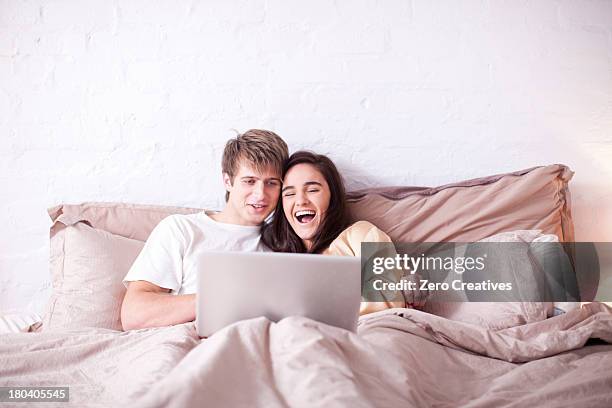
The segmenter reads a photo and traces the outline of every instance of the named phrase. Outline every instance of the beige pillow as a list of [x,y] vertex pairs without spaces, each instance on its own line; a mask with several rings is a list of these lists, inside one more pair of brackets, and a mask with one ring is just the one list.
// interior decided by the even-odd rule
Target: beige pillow
[[47,210],[54,224],[51,230],[51,237],[56,229],[60,229],[64,225],[72,225],[78,222],[82,221],[95,228],[128,238],[145,241],[156,225],[167,216],[174,214],[190,214],[202,211],[202,209],[167,206],[146,205],[125,203],[111,203],[89,202],[75,205],[69,204],[62,204]]
[[389,187],[361,190],[347,194],[353,219],[369,221],[387,233],[394,242],[473,242],[505,231],[524,230],[540,230],[545,234],[556,234],[560,241],[572,242],[574,238],[568,183],[574,174],[567,166],[556,164],[455,183],[433,188],[419,187]]
[[144,242],[123,237],[90,227],[81,221],[57,230],[51,241],[51,267],[53,290],[43,321],[42,331],[88,327],[104,328],[122,331],[120,316],[121,305],[125,292],[122,280],[143,247]]
[[53,222],[50,231],[50,269],[53,286],[52,294],[43,319],[42,331],[68,328],[95,327],[122,330],[120,318],[120,308],[126,291],[122,281],[154,227],[164,218],[173,214],[189,214],[201,211],[202,209],[122,203],[103,203],[90,202],[76,205],[64,204],[50,208],[48,212]]
[[[349,193],[349,204],[353,219],[369,221],[387,233],[395,243],[426,242],[473,242],[485,239],[511,242],[516,239],[530,242],[541,233],[556,235],[560,241],[572,242],[574,238],[568,184],[574,174],[567,166],[556,164],[449,184],[438,187],[394,187],[372,188]],[[552,308],[552,303],[463,303],[461,298],[455,302],[426,303],[425,310],[450,319],[460,320],[495,329],[514,326],[546,318]]]

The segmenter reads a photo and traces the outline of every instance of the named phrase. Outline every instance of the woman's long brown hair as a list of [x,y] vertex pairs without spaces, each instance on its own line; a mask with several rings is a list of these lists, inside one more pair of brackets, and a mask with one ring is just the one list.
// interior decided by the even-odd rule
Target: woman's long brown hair
[[291,155],[284,164],[282,174],[283,180],[287,173],[293,166],[304,163],[313,165],[324,177],[330,189],[330,202],[324,218],[312,239],[312,247],[308,251],[300,237],[296,234],[286,218],[283,210],[282,195],[279,199],[271,222],[264,224],[261,231],[263,243],[275,252],[306,253],[322,253],[341,232],[350,225],[350,217],[346,201],[344,184],[341,176],[333,162],[326,156],[307,151],[298,151]]

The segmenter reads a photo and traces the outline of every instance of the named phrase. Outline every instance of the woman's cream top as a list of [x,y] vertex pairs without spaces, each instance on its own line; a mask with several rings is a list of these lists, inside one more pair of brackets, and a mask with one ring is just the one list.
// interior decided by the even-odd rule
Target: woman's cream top
[[[339,235],[323,253],[325,255],[348,256],[361,256],[361,242],[392,242],[388,235],[369,222],[365,221],[358,221],[347,228]],[[371,302],[361,301],[360,315],[366,314],[391,308],[400,308],[407,307],[404,295],[402,292],[393,293],[393,297],[387,301],[383,302]],[[398,281],[400,276],[395,277]],[[389,299],[386,295],[384,299]]]

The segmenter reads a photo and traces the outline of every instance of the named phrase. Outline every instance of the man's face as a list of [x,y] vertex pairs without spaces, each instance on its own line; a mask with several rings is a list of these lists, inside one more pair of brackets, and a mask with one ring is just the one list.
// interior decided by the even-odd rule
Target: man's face
[[224,182],[226,188],[229,193],[229,198],[227,204],[227,211],[235,224],[251,226],[256,226],[261,224],[270,214],[274,210],[280,195],[281,185],[280,174],[272,168],[268,168],[262,172],[258,172],[248,163],[241,162],[232,184],[229,174],[223,174]]

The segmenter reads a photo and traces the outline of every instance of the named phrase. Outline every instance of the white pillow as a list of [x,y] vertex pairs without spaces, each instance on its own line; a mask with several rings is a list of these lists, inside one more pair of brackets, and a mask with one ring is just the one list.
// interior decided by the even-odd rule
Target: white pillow
[[[554,307],[552,313],[553,316],[567,312],[574,309],[580,308],[581,305],[580,302],[554,302],[553,305]],[[533,242],[559,242],[558,237],[554,234],[545,234],[533,239],[532,243]],[[551,315],[549,313],[549,318]]]
[[24,313],[9,313],[0,315],[0,334],[27,332],[31,330],[34,325],[42,321],[41,317],[37,313],[26,312]]
[[[444,292],[444,301],[435,301],[434,295],[425,306],[424,311],[453,320],[460,321],[473,324],[494,330],[497,330],[543,320],[553,313],[553,302],[469,302],[464,293],[455,291]],[[499,233],[483,239],[477,242],[530,242],[542,236],[541,230],[518,230]],[[468,244],[455,246],[455,257],[464,257]],[[449,275],[446,280],[448,284],[453,277]]]

